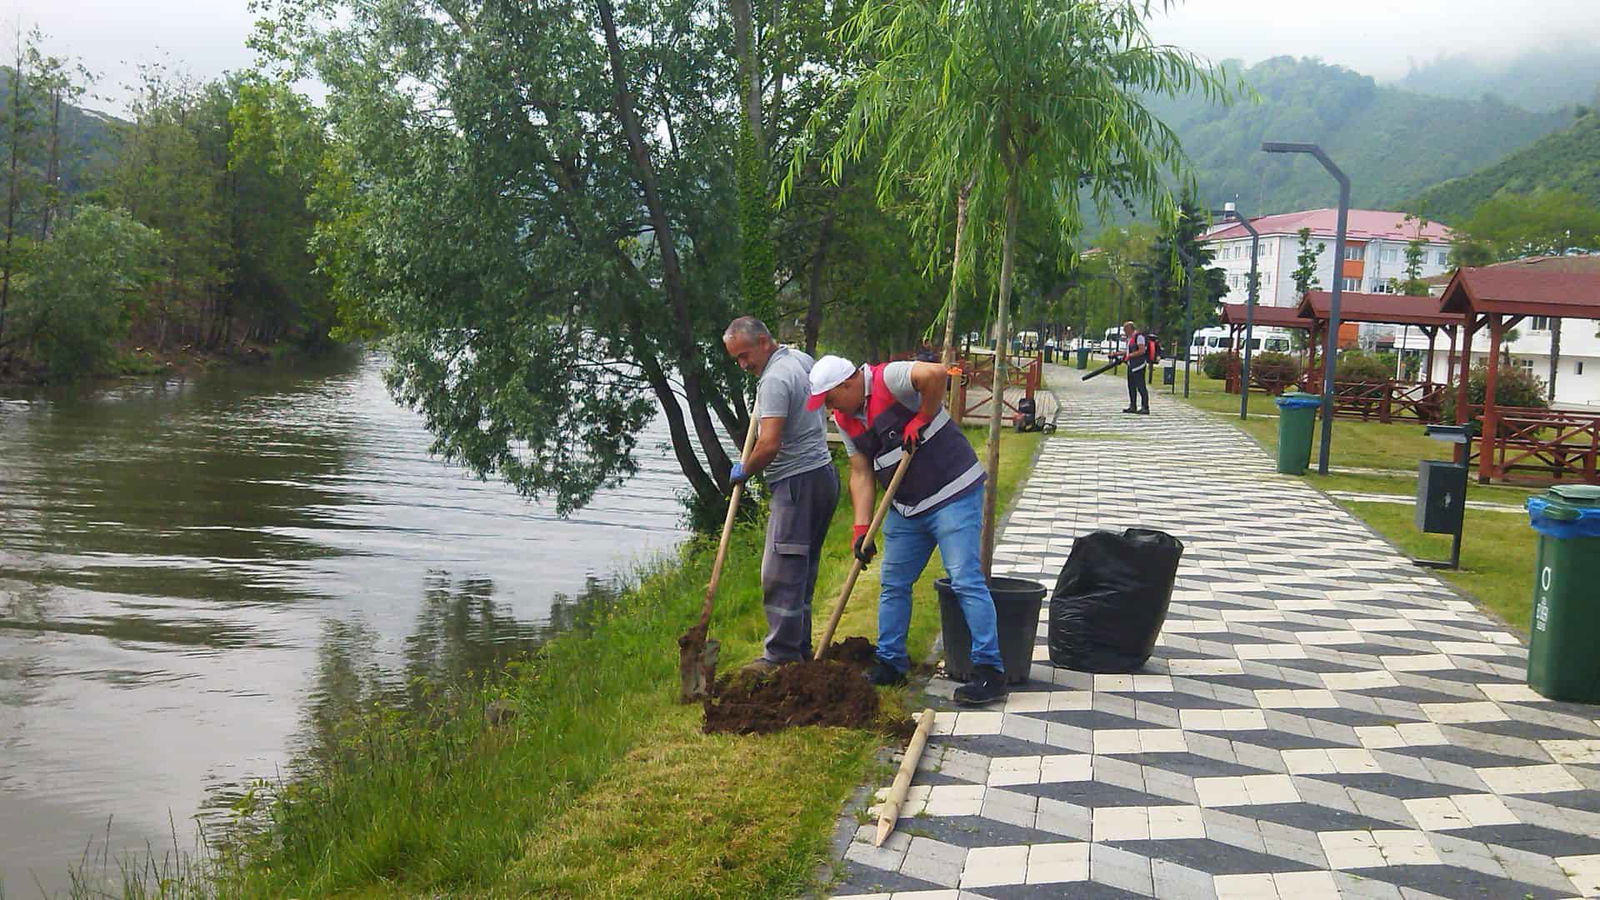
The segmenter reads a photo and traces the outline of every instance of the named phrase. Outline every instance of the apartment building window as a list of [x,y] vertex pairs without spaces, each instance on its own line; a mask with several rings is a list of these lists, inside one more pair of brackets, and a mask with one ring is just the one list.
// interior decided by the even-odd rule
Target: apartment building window
[[1580,375],[1584,374],[1584,361],[1577,361],[1575,364],[1575,374]]
[[1344,253],[1344,259],[1352,261],[1360,261],[1365,259],[1365,245],[1346,245]]
[[1342,290],[1347,291],[1356,292],[1360,290],[1360,279],[1356,278],[1344,277],[1341,281]]
[[1534,366],[1534,362],[1532,359],[1523,358],[1519,359],[1515,359],[1514,362],[1527,373],[1531,374]]
[[1438,265],[1442,267],[1447,267],[1449,263],[1449,258],[1448,251],[1438,251],[1436,255]]
[[1375,281],[1371,289],[1371,293],[1387,294],[1393,292],[1390,284],[1383,281]]
[[1391,247],[1382,248],[1381,255],[1381,261],[1384,263],[1393,263],[1398,261],[1398,249]]
[[1531,331],[1540,332],[1550,330],[1550,318],[1542,316],[1535,316],[1530,318],[1530,323],[1529,327]]

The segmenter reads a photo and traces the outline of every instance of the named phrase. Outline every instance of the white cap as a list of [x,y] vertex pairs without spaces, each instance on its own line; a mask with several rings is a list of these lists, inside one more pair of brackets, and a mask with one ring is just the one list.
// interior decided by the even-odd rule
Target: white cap
[[826,393],[845,381],[857,371],[856,366],[848,360],[834,355],[826,355],[815,362],[809,374],[811,395],[806,408],[812,410],[819,409],[823,405]]

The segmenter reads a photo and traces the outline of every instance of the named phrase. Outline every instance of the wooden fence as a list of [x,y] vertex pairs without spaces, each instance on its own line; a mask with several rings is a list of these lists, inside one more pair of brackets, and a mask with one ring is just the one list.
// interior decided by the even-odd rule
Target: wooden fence
[[1545,483],[1573,480],[1600,484],[1600,464],[1600,416],[1547,409],[1511,407],[1496,407],[1485,419],[1482,430],[1485,436],[1476,439],[1478,459],[1487,451],[1489,457],[1488,466],[1479,468],[1480,478]]
[[[1428,382],[1410,382],[1390,380],[1378,381],[1361,380],[1341,381],[1335,380],[1335,416],[1388,423],[1401,418],[1426,423],[1441,422],[1447,385]],[[1316,392],[1323,387],[1319,384],[1307,384],[1304,389]]]
[[[962,373],[959,378],[953,377],[950,389],[953,397],[952,411],[959,411],[959,421],[964,422],[968,417],[987,419],[995,372],[995,356],[990,354],[975,354],[957,361]],[[1009,356],[1006,386],[1022,388],[1022,396],[1032,400],[1043,383],[1043,356]],[[1002,393],[1002,403],[1006,414],[1014,418],[1019,414],[1014,403]]]

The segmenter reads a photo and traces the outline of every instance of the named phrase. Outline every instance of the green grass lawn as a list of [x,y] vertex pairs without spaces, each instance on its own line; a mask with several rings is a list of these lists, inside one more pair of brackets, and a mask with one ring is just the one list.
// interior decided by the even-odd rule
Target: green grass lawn
[[[1416,496],[1418,461],[1425,459],[1448,459],[1453,446],[1426,437],[1422,426],[1414,422],[1383,423],[1336,419],[1329,461],[1336,471],[1326,477],[1315,474],[1315,444],[1313,448],[1313,470],[1304,476],[1307,483],[1323,491]],[[1526,632],[1532,593],[1532,569],[1537,536],[1523,515],[1470,509],[1466,512],[1461,571],[1440,570],[1441,575],[1520,632]],[[1250,397],[1251,417],[1245,422],[1238,419],[1239,395],[1224,393],[1222,382],[1196,374],[1191,381],[1189,403],[1241,428],[1275,457],[1279,424],[1273,398],[1255,393]],[[1412,558],[1448,559],[1451,537],[1419,533],[1414,526],[1414,505],[1340,500],[1336,500]],[[1518,508],[1537,490],[1503,485],[1483,485],[1469,479],[1468,498]],[[1338,468],[1385,470],[1386,474],[1363,472],[1338,472]]]
[[[1460,571],[1440,570],[1438,574],[1453,583],[1516,630],[1526,635],[1530,619],[1534,564],[1537,536],[1524,516],[1467,509],[1464,530]],[[1394,504],[1337,501],[1413,558],[1448,560],[1451,538],[1446,535],[1421,534],[1414,527],[1412,507]]]
[[[1304,476],[1307,482],[1321,490],[1409,496],[1415,498],[1418,477],[1415,471],[1408,473],[1397,472],[1392,475],[1382,475],[1363,473],[1333,473],[1328,476],[1316,475],[1314,468]],[[1541,489],[1502,485],[1482,485],[1469,477],[1468,488],[1468,500],[1497,503],[1520,510],[1529,496],[1539,493]]]
[[[834,823],[850,793],[874,772],[874,753],[885,741],[878,731],[808,728],[767,736],[703,735],[699,707],[677,705],[677,637],[695,620],[715,543],[703,538],[599,614],[587,631],[556,638],[533,658],[480,690],[453,688],[425,720],[381,708],[348,726],[330,761],[292,780],[262,812],[265,829],[202,869],[222,896],[316,896],[767,897],[803,894],[826,855]],[[760,593],[761,523],[740,528],[732,544],[711,632],[722,644],[722,672],[757,656],[766,629]],[[825,616],[849,567],[850,508],[845,498],[835,516],[817,590],[817,617]],[[943,570],[932,563],[916,591],[909,649],[916,660],[928,655],[940,624],[932,582]],[[1000,502],[1007,502],[1031,467],[1041,436],[1007,433],[1002,443]],[[864,573],[836,636],[876,636],[876,565]],[[489,725],[483,711],[491,701],[504,701],[517,713],[507,725]],[[903,716],[907,693],[896,689],[883,694],[891,709]]]
[[[1343,419],[1335,419],[1329,465],[1338,468],[1365,468],[1415,472],[1420,459],[1448,459],[1451,446],[1426,436],[1423,426],[1415,422],[1382,423]],[[1206,411],[1227,416],[1272,454],[1277,452],[1278,419],[1274,398],[1264,394],[1252,394],[1250,398],[1250,418],[1244,421],[1238,419],[1240,397],[1223,391],[1223,383],[1196,372],[1191,382],[1188,403]],[[1182,400],[1182,373],[1180,369],[1177,397]],[[1314,444],[1313,463],[1317,456]]]

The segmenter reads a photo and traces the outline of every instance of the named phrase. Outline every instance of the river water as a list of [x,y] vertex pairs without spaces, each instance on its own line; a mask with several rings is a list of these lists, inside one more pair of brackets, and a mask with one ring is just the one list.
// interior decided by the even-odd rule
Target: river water
[[199,822],[221,822],[240,787],[253,778],[276,778],[314,729],[357,685],[465,672],[532,646],[588,597],[604,596],[611,578],[679,541],[678,472],[656,427],[641,442],[641,474],[565,521],[498,482],[481,482],[426,453],[429,437],[416,415],[393,404],[381,383],[381,357],[350,355],[316,362],[54,392],[0,393],[0,892],[17,897],[62,888],[69,863],[110,849],[193,847]]

